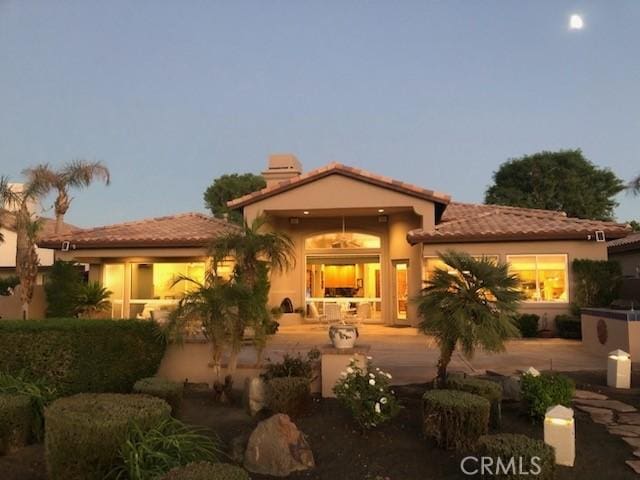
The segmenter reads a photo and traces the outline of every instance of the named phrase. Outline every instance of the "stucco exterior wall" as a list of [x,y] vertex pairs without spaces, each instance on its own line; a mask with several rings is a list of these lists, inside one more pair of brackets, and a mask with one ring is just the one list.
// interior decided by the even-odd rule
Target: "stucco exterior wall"
[[[9,296],[0,296],[0,319],[22,319],[22,306],[20,301],[19,290],[18,286],[13,295]],[[34,287],[34,292],[32,300],[29,306],[29,318],[34,319],[41,319],[45,318],[45,312],[47,307],[45,290],[41,284]]]
[[[4,241],[0,243],[0,268],[5,267],[16,267],[16,262],[17,236],[15,232],[4,228],[0,228]],[[37,253],[40,260],[40,265],[44,267],[52,265],[54,260],[54,250],[38,248]]]
[[535,313],[541,317],[540,328],[554,329],[554,319],[556,315],[569,313],[574,290],[574,281],[571,269],[572,260],[579,259],[606,260],[607,256],[606,242],[576,241],[530,241],[528,242],[495,242],[473,243],[429,244],[423,245],[423,257],[436,257],[438,252],[450,249],[464,251],[473,255],[497,255],[501,261],[506,261],[507,255],[548,254],[566,254],[568,259],[569,297],[569,303],[524,302],[520,310],[524,313]]

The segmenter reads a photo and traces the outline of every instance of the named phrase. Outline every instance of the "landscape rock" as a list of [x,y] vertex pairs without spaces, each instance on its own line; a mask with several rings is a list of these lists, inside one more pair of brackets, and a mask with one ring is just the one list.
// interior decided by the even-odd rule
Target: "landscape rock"
[[618,422],[622,424],[636,425],[640,425],[640,413],[620,413],[618,416]]
[[592,421],[599,424],[610,425],[614,423],[614,414],[611,410],[603,408],[593,407],[582,405],[576,405],[576,408],[582,411],[589,413]]
[[632,469],[633,469],[636,474],[640,474],[640,461],[636,460],[627,460],[625,463]]
[[246,449],[250,435],[250,431],[239,435],[233,438],[230,443],[230,448],[229,455],[231,459],[234,463],[241,464],[243,463]]
[[606,400],[609,398],[605,395],[594,392],[585,390],[580,390],[576,389],[573,394],[574,399],[593,400]]
[[632,406],[616,400],[599,400],[583,399],[575,398],[574,400],[576,404],[597,407],[601,408],[610,409],[619,412],[636,412],[637,410]]
[[485,379],[499,384],[502,386],[503,394],[502,399],[508,401],[521,401],[521,376],[511,376],[503,375],[487,369]]
[[260,422],[250,436],[244,457],[244,467],[252,473],[284,477],[295,471],[306,470],[314,467],[315,463],[312,451],[305,437],[287,415],[277,414],[266,420]]
[[243,402],[247,411],[251,416],[255,416],[259,412],[266,407],[265,385],[264,381],[259,377],[254,377],[245,379]]
[[622,441],[623,440],[628,444],[633,447],[637,449],[640,449],[640,438],[634,437],[622,437]]
[[640,426],[634,425],[617,425],[613,426],[609,426],[608,430],[610,434],[623,436],[630,437],[636,437],[640,436]]

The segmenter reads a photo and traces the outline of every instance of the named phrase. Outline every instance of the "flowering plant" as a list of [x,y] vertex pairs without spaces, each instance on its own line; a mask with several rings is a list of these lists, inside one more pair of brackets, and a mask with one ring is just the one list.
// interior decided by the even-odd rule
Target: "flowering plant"
[[400,407],[390,387],[391,375],[373,366],[371,357],[367,357],[366,368],[362,368],[359,362],[352,358],[349,365],[340,378],[333,390],[339,402],[349,410],[357,423],[365,429],[373,428],[393,418],[398,412]]

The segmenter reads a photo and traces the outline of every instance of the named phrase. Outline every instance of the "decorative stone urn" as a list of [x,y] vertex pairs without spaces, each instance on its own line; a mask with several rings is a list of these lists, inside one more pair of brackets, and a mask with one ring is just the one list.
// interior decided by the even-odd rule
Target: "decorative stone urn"
[[342,325],[332,325],[329,329],[329,336],[334,347],[338,349],[348,349],[353,348],[359,335],[356,325],[344,324]]

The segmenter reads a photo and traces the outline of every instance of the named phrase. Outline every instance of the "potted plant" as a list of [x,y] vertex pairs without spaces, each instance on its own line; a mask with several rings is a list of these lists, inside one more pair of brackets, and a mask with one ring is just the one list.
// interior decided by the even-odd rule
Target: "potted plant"
[[353,348],[359,335],[358,329],[355,325],[347,324],[330,325],[329,332],[329,336],[334,347],[338,349],[346,349]]

